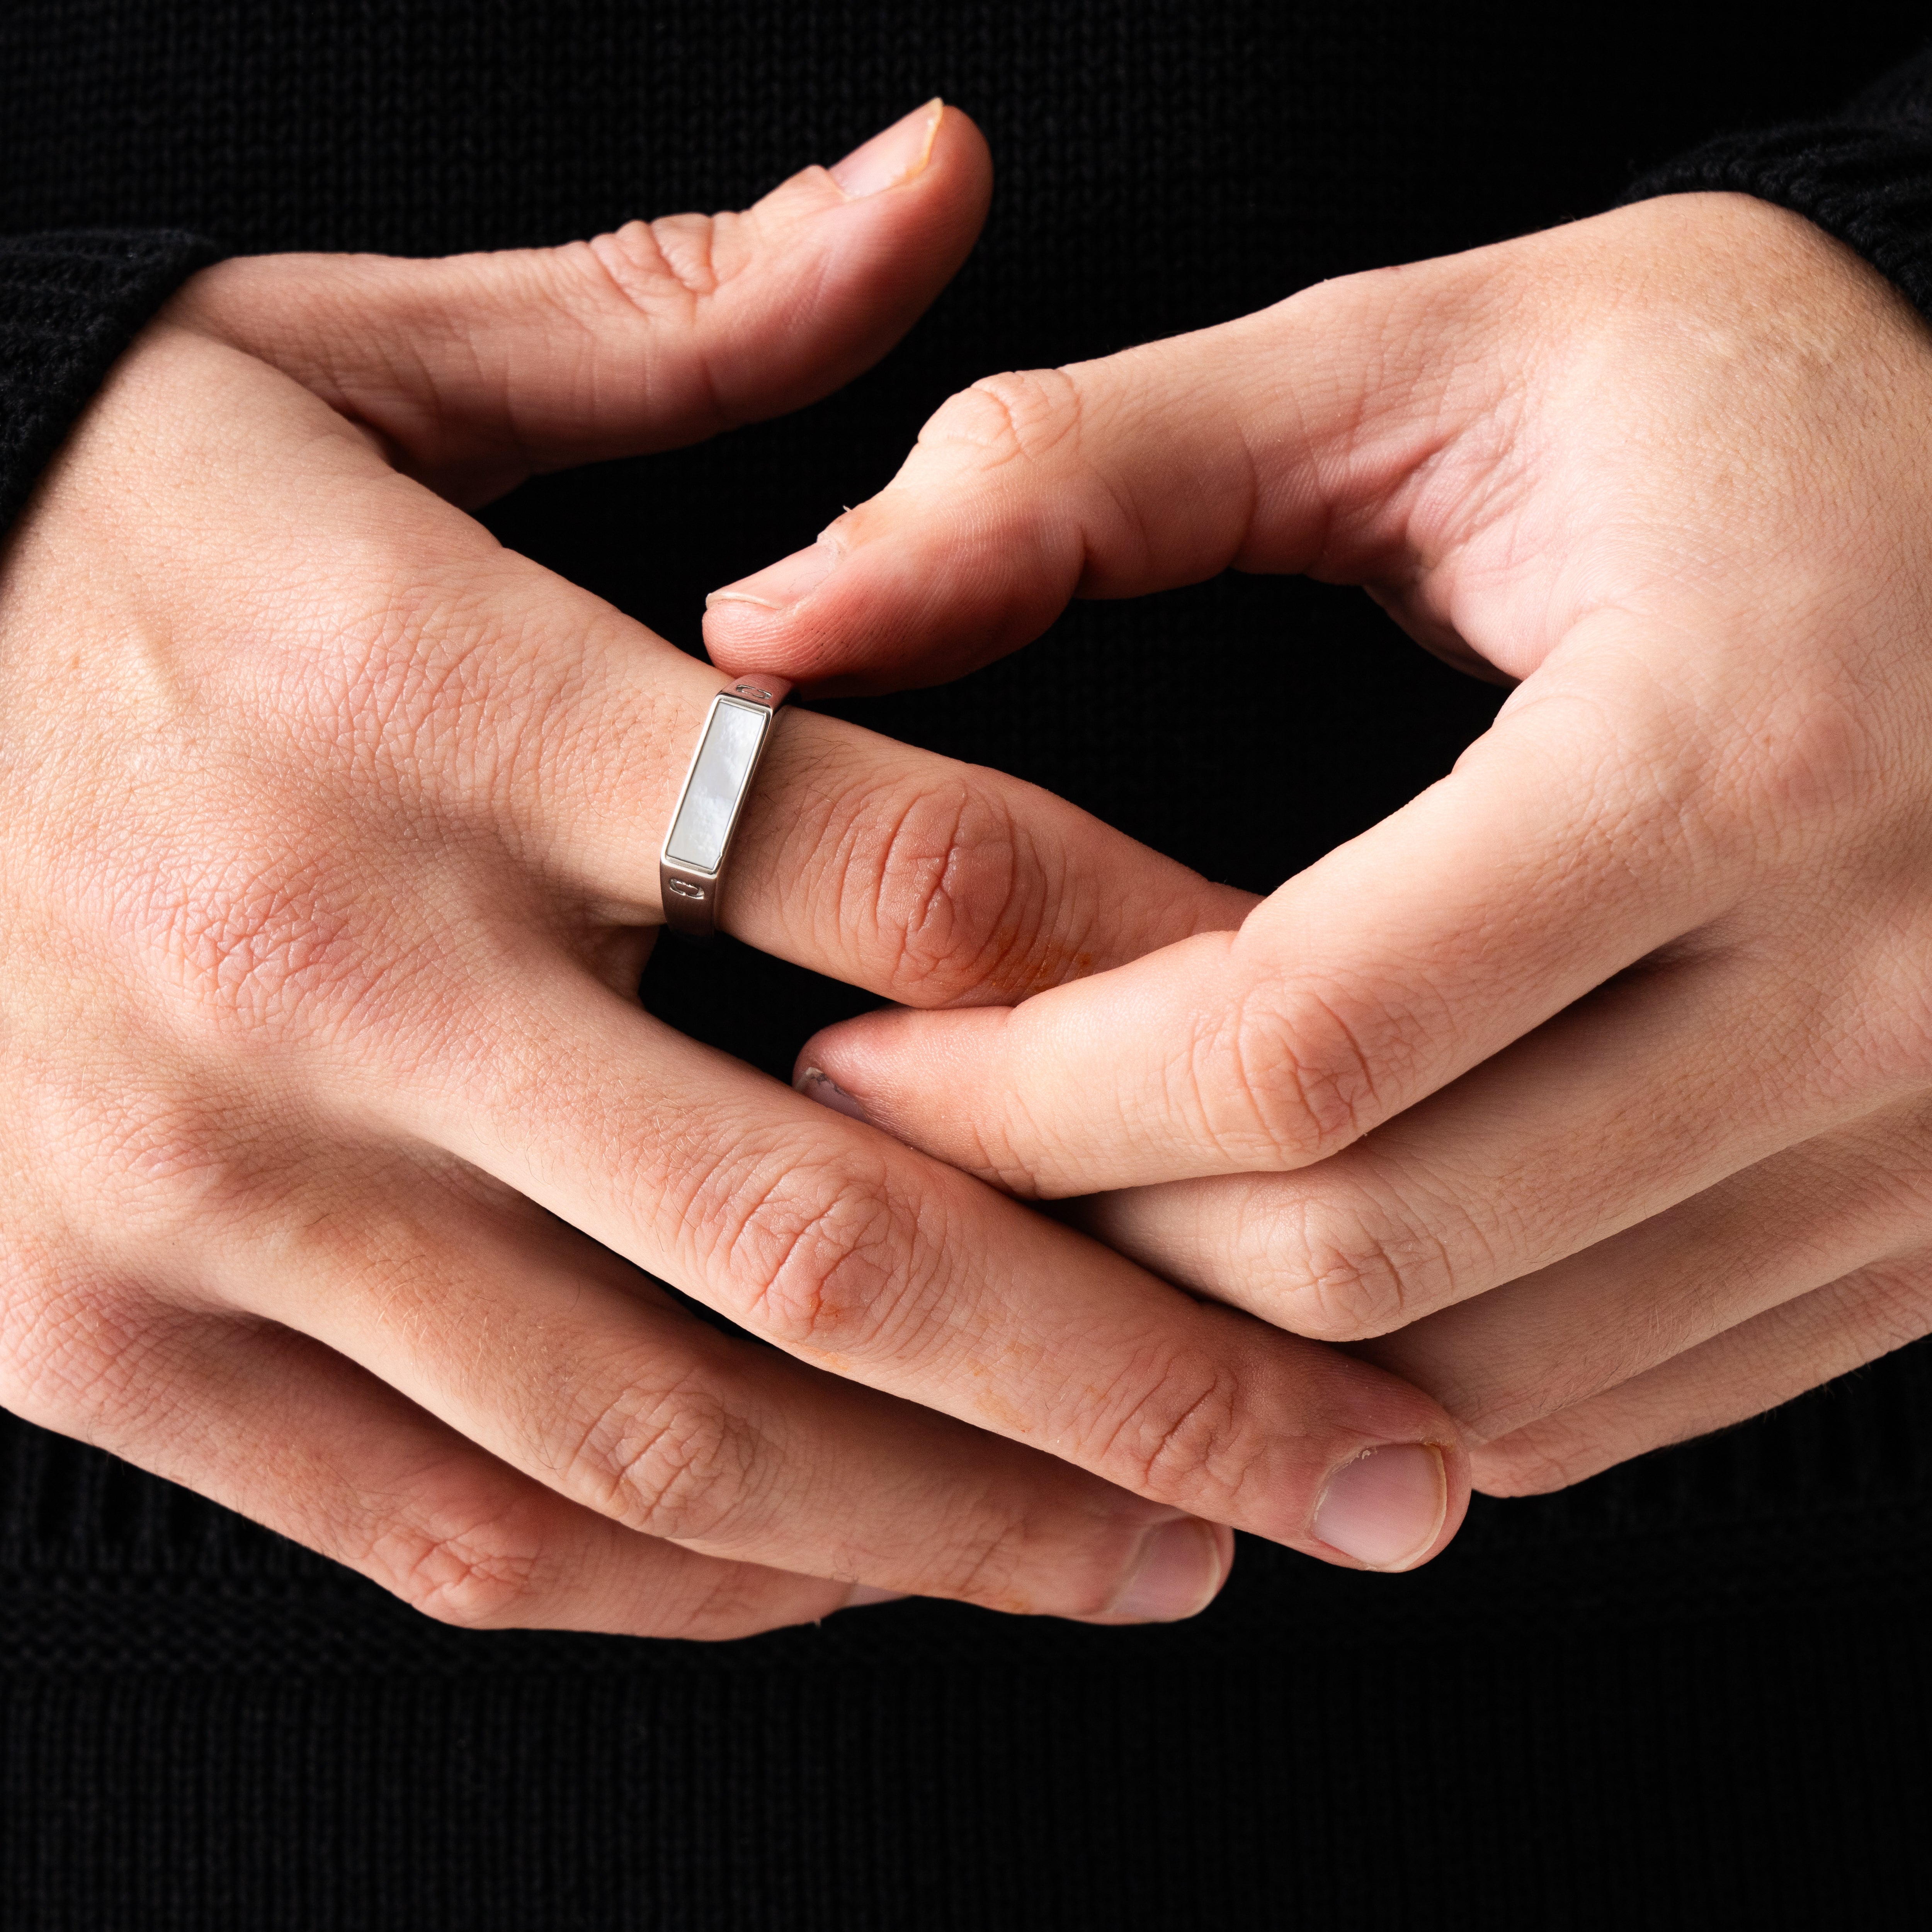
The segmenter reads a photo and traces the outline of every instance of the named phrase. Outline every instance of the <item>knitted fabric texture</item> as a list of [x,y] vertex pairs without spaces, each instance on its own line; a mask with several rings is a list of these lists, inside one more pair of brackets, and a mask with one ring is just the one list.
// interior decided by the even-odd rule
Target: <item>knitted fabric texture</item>
[[[340,1566],[86,1444],[0,1417],[0,1917],[10,1932],[951,1932],[1282,1928],[1886,1924],[1917,1888],[1932,1587],[1932,1349],[1917,1345],[1756,1422],[1546,1497],[1478,1504],[1446,1556],[1412,1577],[1348,1574],[1246,1542],[1223,1598],[1188,1625],[1115,1631],[910,1602],[716,1647],[433,1624]],[[1610,22],[1534,0],[1453,9],[1432,0],[958,0],[942,9],[868,0],[25,0],[0,11],[0,512],[14,513],[116,353],[182,277],[219,250],[373,249],[410,255],[556,242],[682,208],[740,206],[809,160],[828,161],[936,92],[980,121],[999,169],[992,218],[973,260],[898,351],[834,398],[700,447],[536,479],[483,514],[501,539],[693,649],[705,591],[781,556],[884,482],[942,398],[989,369],[1057,364],[1247,312],[1323,278],[1490,242],[1610,206],[1628,188],[1743,187],[1809,214],[1926,302],[1922,82],[1898,79],[1838,122],[1832,107],[1912,52],[1919,24],[1846,0],[1816,36],[1740,32],[1732,10],[1629,0]],[[838,708],[892,736],[1017,772],[1215,877],[1265,890],[1401,806],[1488,725],[1498,694],[1424,656],[1358,592],[1234,574],[1156,598],[1076,605],[1040,646],[954,686]],[[800,1041],[869,1000],[746,948],[658,947],[642,991],[664,1022],[783,1078]],[[1231,704],[1224,665],[1270,666],[1280,701]]]
[[1929,50],[1858,97],[1842,114],[1830,118],[1720,136],[1640,178],[1626,199],[1700,190],[1740,191],[1774,202],[1802,214],[1865,257],[1894,282],[1924,314],[1932,317],[1932,50]]
[[0,238],[0,535],[10,526],[42,470],[117,357],[187,274],[218,257],[220,249],[204,238],[184,233],[110,230]]

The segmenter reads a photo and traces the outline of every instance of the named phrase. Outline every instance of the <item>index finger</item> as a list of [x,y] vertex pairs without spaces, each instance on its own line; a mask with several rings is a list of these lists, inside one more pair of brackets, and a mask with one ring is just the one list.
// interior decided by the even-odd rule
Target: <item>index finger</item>
[[902,1139],[1019,1194],[1053,1198],[1214,1174],[1292,1170],[1324,1159],[1487,1059],[1621,970],[1702,922],[1736,892],[1754,854],[1735,832],[1734,806],[1701,794],[1708,762],[1694,704],[1668,698],[1664,676],[1630,677],[1630,654],[1667,656],[1673,640],[1629,632],[1610,652],[1615,688],[1596,689],[1586,670],[1537,702],[1516,702],[1447,779],[1279,889],[1234,933],[1206,933],[1006,1011],[928,1014],[883,1011],[829,1029],[806,1045],[800,1073],[830,1077],[855,1111]]
[[[713,659],[729,668],[776,671],[826,692],[940,683],[1038,637],[1072,597],[1124,598],[1205,580],[1231,568],[1364,581],[1390,561],[1402,536],[1400,482],[1480,408],[1494,379],[1454,346],[1460,321],[1496,299],[1486,250],[1432,268],[1426,286],[1388,270],[1324,284],[1242,320],[1068,368],[993,375],[955,395],[933,416],[887,489],[834,520],[814,546],[711,594],[704,634]],[[1406,367],[1377,345],[1420,333],[1425,320],[1439,352]]]

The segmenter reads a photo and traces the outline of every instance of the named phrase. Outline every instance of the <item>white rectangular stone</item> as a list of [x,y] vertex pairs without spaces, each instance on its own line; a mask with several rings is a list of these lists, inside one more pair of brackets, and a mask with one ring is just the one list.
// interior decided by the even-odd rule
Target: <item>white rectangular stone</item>
[[724,699],[717,702],[692,771],[684,797],[666,844],[666,855],[674,862],[705,872],[716,872],[721,863],[732,821],[771,715],[764,709]]

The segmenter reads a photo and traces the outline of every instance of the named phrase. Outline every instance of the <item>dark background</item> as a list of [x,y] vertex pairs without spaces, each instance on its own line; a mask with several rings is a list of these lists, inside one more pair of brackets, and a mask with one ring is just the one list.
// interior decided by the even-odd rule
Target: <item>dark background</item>
[[[839,1928],[1648,1927],[1897,1923],[1885,1887],[1918,1883],[1932,1552],[1932,1377],[1919,1348],[1740,1431],[1634,1464],[1559,1497],[1478,1507],[1449,1555],[1412,1579],[1355,1576],[1250,1545],[1222,1601],[1186,1628],[1098,1632],[916,1604],[719,1648],[436,1628],[329,1564],[110,1458],[0,1418],[0,1922],[11,1928]],[[1000,172],[986,239],[951,291],[882,368],[818,408],[695,450],[532,482],[490,513],[502,537],[692,647],[704,592],[792,548],[886,478],[927,412],[986,370],[1082,358],[1241,313],[1324,276],[1476,244],[1601,209],[1644,167],[1720,130],[1827,109],[1911,50],[1928,25],[1918,8],[1364,4],[311,4],[41,3],[0,9],[0,232],[102,224],[198,228],[241,250],[370,248],[410,254],[564,240],[640,215],[744,202],[807,160],[830,160],[936,91],[980,119]],[[1216,875],[1264,889],[1438,776],[1497,701],[1412,646],[1358,592],[1233,577],[1136,604],[1082,606],[1030,651],[951,688],[844,707],[872,726],[1033,778]],[[646,978],[656,1009],[774,1070],[853,995],[736,948],[664,945]],[[1221,681],[1262,668],[1276,699],[1229,702]]]

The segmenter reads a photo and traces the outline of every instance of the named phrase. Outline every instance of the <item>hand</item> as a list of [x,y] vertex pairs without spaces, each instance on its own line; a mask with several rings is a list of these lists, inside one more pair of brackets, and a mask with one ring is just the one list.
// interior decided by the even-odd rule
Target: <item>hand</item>
[[[231,262],[196,278],[122,362],[13,537],[0,593],[0,1057],[8,1094],[0,1388],[8,1406],[240,1508],[454,1621],[724,1636],[909,1590],[1109,1620],[1186,1614],[1219,1588],[1236,1522],[1328,1556],[1418,1561],[1452,1534],[1466,1490],[1452,1426],[1435,1404],[1382,1372],[1189,1300],[1104,1249],[652,1022],[633,997],[658,908],[654,854],[717,674],[496,542],[460,512],[537,468],[684,442],[817,394],[883,350],[958,263],[984,210],[986,152],[963,117],[922,112],[832,172],[808,169],[746,215],[675,218],[568,248],[427,262],[296,256]],[[780,724],[739,846],[725,922],[748,942],[904,1000],[1007,998],[1226,918],[1227,896],[1032,788],[800,713]],[[716,1334],[645,1280],[646,1267],[789,1353]]]
[[993,377],[946,404],[888,490],[833,524],[817,547],[715,596],[706,627],[713,656],[843,687],[944,678],[1034,636],[1072,596],[1129,596],[1240,567],[1362,584],[1424,644],[1518,688],[1450,778],[1278,890],[1240,924],[1004,1011],[874,1015],[821,1034],[804,1054],[892,1135],[1028,1196],[1086,1196],[1083,1224],[1154,1270],[1302,1334],[1350,1342],[1435,1391],[1478,1440],[1478,1486],[1503,1492],[1556,1486],[1644,1449],[1751,1414],[1932,1328],[1932,334],[1885,280],[1799,218],[1740,196],[1672,197],[1471,254],[1324,284],[1245,320],[1060,371]]

